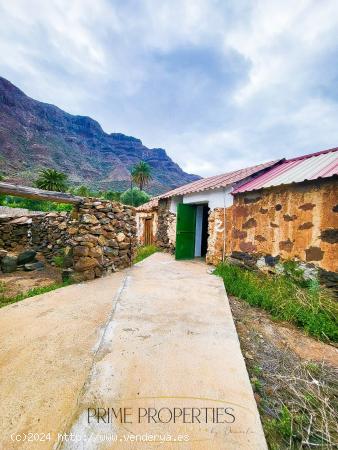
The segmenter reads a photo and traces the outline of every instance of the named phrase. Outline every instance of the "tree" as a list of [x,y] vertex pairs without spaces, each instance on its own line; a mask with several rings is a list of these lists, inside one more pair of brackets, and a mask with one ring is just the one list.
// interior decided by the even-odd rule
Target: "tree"
[[91,196],[91,192],[89,188],[87,186],[83,185],[80,186],[74,189],[74,194],[80,196],[85,197],[89,197]]
[[135,206],[139,206],[149,201],[150,200],[150,196],[145,192],[136,187],[132,188],[134,189],[129,189],[122,193],[120,200],[123,204]]
[[144,186],[148,184],[152,179],[151,168],[149,164],[143,161],[140,161],[139,163],[133,166],[131,173],[132,179],[134,183],[138,185],[140,190],[142,191]]
[[68,176],[61,172],[59,172],[54,169],[45,169],[39,172],[39,176],[35,183],[36,187],[46,190],[62,192],[65,192],[68,186]]

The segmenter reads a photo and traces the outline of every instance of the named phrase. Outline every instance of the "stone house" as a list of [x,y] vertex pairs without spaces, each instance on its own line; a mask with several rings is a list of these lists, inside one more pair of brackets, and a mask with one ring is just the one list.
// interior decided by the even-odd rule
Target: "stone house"
[[[242,184],[263,173],[271,167],[279,163],[279,161],[273,161],[267,163],[199,180],[177,188],[159,196],[136,209],[136,215],[138,234],[138,240],[141,245],[145,242],[145,221],[152,220],[153,240],[160,247],[172,252],[176,251],[176,256],[182,258],[189,258],[205,256],[212,251],[212,241],[208,243],[209,225],[213,220],[213,211],[218,208],[229,207],[233,202],[232,190]],[[184,226],[189,226],[189,230],[180,230],[181,216]],[[178,255],[182,248],[183,254]]]
[[136,208],[136,227],[139,245],[153,245],[156,241],[158,218],[158,197],[153,197],[150,201]]
[[337,256],[338,202],[337,195],[338,149],[335,148],[287,160],[283,159],[213,177],[202,179],[168,192],[158,197],[152,213],[154,218],[154,241],[158,246],[176,253],[176,258],[191,258],[205,256],[207,263],[215,264],[229,257],[260,265],[274,264],[280,259],[297,259],[318,268],[329,277],[334,278],[337,271]]
[[[233,191],[234,201],[231,213],[231,228],[226,235],[227,245],[227,253],[236,255],[247,254],[258,258],[262,255],[270,255],[275,258],[284,260],[296,259],[318,267],[323,277],[337,280],[338,265],[337,260],[338,244],[338,148],[327,150],[287,160],[272,168],[266,173],[244,184]],[[223,237],[219,236],[221,242],[218,242],[218,255],[216,250],[214,257],[219,259]],[[222,218],[222,211],[218,211],[218,217]]]

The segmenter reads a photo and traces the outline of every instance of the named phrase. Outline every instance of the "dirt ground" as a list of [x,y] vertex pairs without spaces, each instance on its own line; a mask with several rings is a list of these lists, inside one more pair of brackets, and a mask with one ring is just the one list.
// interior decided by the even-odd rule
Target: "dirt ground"
[[53,266],[46,265],[44,269],[40,271],[33,271],[29,272],[23,271],[18,271],[11,273],[3,274],[5,273],[0,273],[0,283],[3,284],[2,291],[6,297],[13,297],[20,293],[24,293],[33,288],[47,286],[53,283],[57,282],[61,282],[61,271]]
[[337,422],[337,400],[338,350],[335,346],[318,341],[308,336],[301,330],[287,323],[274,321],[268,313],[234,297],[229,296],[229,300],[242,349],[260,413],[269,448],[273,450],[294,449],[330,449],[337,448],[338,439]]

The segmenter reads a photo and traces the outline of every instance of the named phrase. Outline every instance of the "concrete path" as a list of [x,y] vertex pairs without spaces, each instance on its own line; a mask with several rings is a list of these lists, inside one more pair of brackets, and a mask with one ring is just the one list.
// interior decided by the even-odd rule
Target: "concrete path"
[[[51,293],[34,301],[41,304],[50,302],[55,315],[54,327],[50,331],[55,338],[51,342],[48,333],[37,331],[37,312],[43,328],[51,326],[47,314],[42,315],[32,299],[18,306],[17,320],[27,324],[26,337],[18,345],[19,330],[9,330],[12,334],[5,365],[11,370],[2,372],[11,379],[5,382],[7,421],[0,433],[8,439],[10,432],[35,431],[44,432],[53,431],[53,442],[21,446],[12,444],[3,448],[37,449],[48,448],[96,450],[111,449],[229,450],[233,449],[264,450],[266,445],[257,410],[228,303],[221,279],[207,273],[207,267],[199,262],[179,262],[165,254],[155,254],[125,273],[55,292],[61,302],[57,304]],[[13,328],[15,313],[12,306],[0,311],[0,320],[4,321],[3,310]],[[110,291],[110,312],[107,311],[106,290]],[[67,310],[65,327],[60,325],[63,316],[63,309]],[[14,367],[23,367],[25,373],[16,375]],[[70,337],[66,339],[65,334],[67,327],[71,328]],[[31,311],[28,323],[22,316]],[[34,351],[31,359],[25,344]],[[74,289],[67,302],[64,295]],[[39,342],[31,342],[35,335]],[[37,389],[42,382],[42,393]],[[77,306],[71,309],[75,298]],[[38,375],[38,383],[32,378]],[[89,291],[94,297],[88,299]],[[0,369],[5,366],[0,360]],[[17,361],[13,367],[12,358]]]

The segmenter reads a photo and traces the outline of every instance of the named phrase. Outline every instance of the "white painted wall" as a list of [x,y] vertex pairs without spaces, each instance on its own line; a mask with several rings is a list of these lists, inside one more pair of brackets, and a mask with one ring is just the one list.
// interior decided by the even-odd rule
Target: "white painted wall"
[[171,200],[170,211],[176,214],[177,212],[177,204],[182,202],[188,204],[207,204],[212,211],[215,208],[219,208],[228,207],[233,204],[233,197],[231,194],[232,187],[224,189],[210,190],[188,194],[183,196],[173,197]]
[[172,197],[171,200],[169,209],[171,213],[177,214],[177,206],[178,204],[183,202],[183,197],[181,196],[175,196],[177,197]]

